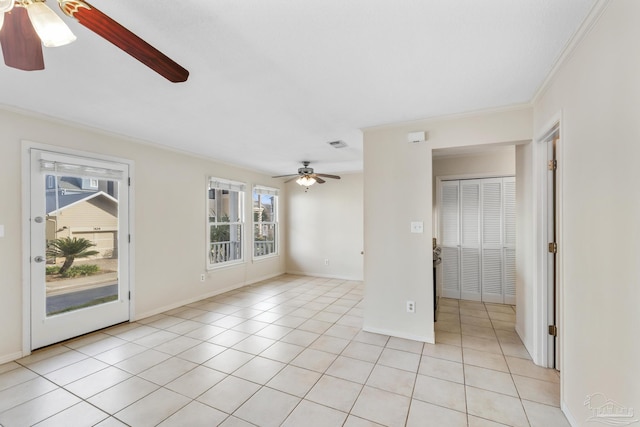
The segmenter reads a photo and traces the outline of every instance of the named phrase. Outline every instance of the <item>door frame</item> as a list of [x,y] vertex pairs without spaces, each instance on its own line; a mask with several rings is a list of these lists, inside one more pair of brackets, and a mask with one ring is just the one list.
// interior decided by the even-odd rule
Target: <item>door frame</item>
[[21,185],[22,239],[22,349],[23,357],[31,354],[31,297],[30,242],[31,226],[30,222],[31,184],[31,162],[30,149],[36,149],[55,152],[66,155],[85,157],[105,161],[127,164],[129,168],[129,175],[131,182],[129,189],[129,209],[127,213],[129,217],[129,239],[128,278],[130,295],[129,308],[129,317],[130,321],[135,318],[135,285],[134,280],[135,274],[134,253],[135,249],[134,228],[134,205],[135,201],[134,180],[134,162],[128,159],[59,146],[40,143],[27,140],[21,140],[21,158],[22,162]]
[[535,252],[537,259],[534,271],[536,275],[534,291],[534,325],[533,325],[536,349],[534,360],[542,366],[553,368],[553,361],[552,352],[553,343],[548,333],[548,326],[553,315],[551,306],[553,285],[549,280],[548,245],[549,210],[548,171],[547,165],[548,159],[548,146],[549,138],[557,132],[556,159],[557,163],[556,176],[556,211],[555,215],[556,241],[558,248],[555,261],[556,296],[555,321],[558,331],[555,343],[559,348],[557,352],[556,369],[560,369],[563,364],[563,317],[564,313],[563,284],[563,207],[563,139],[562,112],[558,112],[544,127],[534,143],[534,172],[537,176],[535,180],[536,186],[536,219]]

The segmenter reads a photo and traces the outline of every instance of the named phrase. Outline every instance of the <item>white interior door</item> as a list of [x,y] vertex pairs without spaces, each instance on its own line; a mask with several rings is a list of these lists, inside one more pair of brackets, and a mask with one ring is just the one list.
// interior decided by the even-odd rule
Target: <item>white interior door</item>
[[480,220],[481,180],[465,180],[460,182],[460,190],[461,194],[460,203],[461,229],[461,299],[481,301],[481,226]]
[[30,153],[30,274],[31,310],[31,350],[118,323],[129,320],[129,166],[125,164],[75,156],[32,148]]
[[516,260],[516,189],[514,177],[441,181],[439,204],[440,234],[442,250],[442,296],[452,298],[499,303],[515,304]]
[[504,304],[516,305],[516,185],[514,177],[505,177],[503,180],[503,195],[504,199],[503,206],[504,213],[503,254],[503,258],[504,272],[503,276],[504,292]]
[[503,303],[503,240],[502,236],[503,228],[502,204],[503,200],[502,193],[502,179],[499,178],[495,179],[485,179],[482,183],[482,295],[482,301],[497,303]]
[[460,283],[460,218],[459,214],[460,198],[459,181],[444,181],[441,183],[440,200],[440,230],[442,267],[442,291],[441,295],[446,298],[454,298],[459,299],[461,294]]

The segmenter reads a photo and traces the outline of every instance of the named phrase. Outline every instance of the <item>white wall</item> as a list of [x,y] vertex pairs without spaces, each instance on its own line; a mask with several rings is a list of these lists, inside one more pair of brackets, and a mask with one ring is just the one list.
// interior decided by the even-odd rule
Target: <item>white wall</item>
[[464,175],[478,176],[479,177],[491,175],[500,176],[515,175],[516,170],[515,159],[515,146],[508,146],[497,149],[487,149],[481,152],[466,154],[452,154],[441,156],[437,154],[439,150],[435,150],[435,155],[433,159],[433,177],[441,176]]
[[637,335],[640,322],[640,166],[640,56],[637,49],[640,36],[640,3],[636,0],[616,0],[609,2],[601,17],[557,72],[546,90],[534,104],[535,134],[540,135],[555,115],[562,111],[560,150],[563,170],[562,203],[563,225],[560,249],[563,259],[563,328],[560,332],[563,347],[562,362],[562,402],[573,425],[589,425],[586,420],[592,414],[583,403],[589,394],[602,393],[625,407],[640,411],[640,340]]
[[443,150],[435,150],[433,160],[433,186],[432,193],[433,197],[434,235],[439,233],[437,226],[438,203],[437,200],[437,178],[450,177],[465,178],[478,177],[515,176],[516,172],[515,157],[515,146],[508,146],[491,149],[487,148],[480,152],[464,154],[450,154],[442,156],[437,153]]
[[[325,184],[315,184],[305,192],[305,188],[300,186],[293,181],[287,184],[287,251],[286,262],[287,272],[299,274],[355,280],[363,280],[363,257],[361,253],[363,249],[363,174],[342,174],[340,180],[327,179]],[[325,259],[329,259],[329,265],[325,265]]]
[[[183,154],[97,132],[10,111],[0,110],[0,201],[0,224],[5,225],[5,237],[0,238],[0,323],[3,327],[0,342],[0,363],[21,356],[23,308],[22,293],[22,221],[27,212],[21,212],[21,140],[25,140],[129,159],[135,161],[135,173],[133,183],[135,193],[134,234],[135,299],[133,303],[136,319],[247,283],[284,273],[284,255],[253,264],[247,253],[247,263],[238,266],[207,272],[205,283],[200,282],[200,274],[205,272],[206,177],[210,175],[245,182],[249,185],[259,184],[283,188],[281,181],[246,170]],[[250,206],[250,193],[245,202]],[[286,214],[281,220],[286,223]]]
[[[521,108],[438,120],[423,120],[398,125],[367,129],[364,134],[364,180],[365,298],[364,329],[434,343],[433,317],[432,242],[432,190],[433,186],[432,149],[498,144],[503,145],[530,140],[532,136],[531,109]],[[406,135],[409,131],[428,131],[428,142],[414,144],[407,143]],[[421,234],[409,233],[411,221],[423,221],[425,231]],[[416,301],[416,312],[412,314],[406,312],[406,300]]]

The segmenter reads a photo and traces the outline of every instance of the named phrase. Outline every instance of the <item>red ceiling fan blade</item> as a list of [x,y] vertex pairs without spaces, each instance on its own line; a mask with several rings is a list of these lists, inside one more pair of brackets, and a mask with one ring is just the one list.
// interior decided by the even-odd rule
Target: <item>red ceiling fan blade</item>
[[44,70],[44,62],[41,41],[34,29],[24,7],[14,7],[12,10],[4,14],[4,23],[0,32],[0,42],[2,49],[4,61],[7,66],[27,71]]
[[172,82],[185,82],[190,73],[184,68],[155,48],[117,22],[88,3],[81,0],[75,0],[71,1],[59,0],[59,4],[64,13],[76,19],[84,26],[118,47]]

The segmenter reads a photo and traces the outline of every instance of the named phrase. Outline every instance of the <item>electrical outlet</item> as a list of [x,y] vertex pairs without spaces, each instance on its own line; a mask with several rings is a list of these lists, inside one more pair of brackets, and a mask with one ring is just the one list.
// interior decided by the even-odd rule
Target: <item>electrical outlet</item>
[[324,259],[324,264],[325,266],[329,266],[329,259]]
[[406,303],[406,311],[409,313],[415,313],[415,302],[413,301],[408,300]]
[[410,227],[411,233],[423,233],[424,229],[424,226],[422,221],[414,221],[410,223]]
[[203,282],[205,281],[205,275],[204,273],[200,275],[200,281]]

